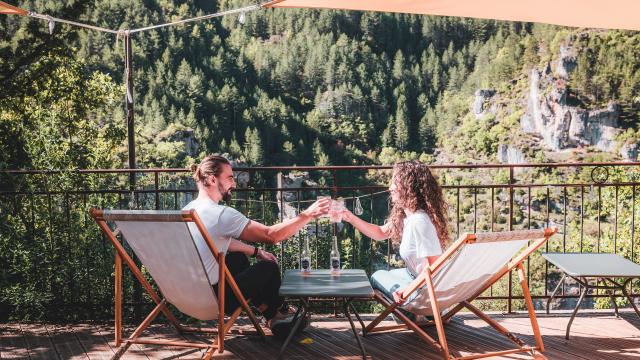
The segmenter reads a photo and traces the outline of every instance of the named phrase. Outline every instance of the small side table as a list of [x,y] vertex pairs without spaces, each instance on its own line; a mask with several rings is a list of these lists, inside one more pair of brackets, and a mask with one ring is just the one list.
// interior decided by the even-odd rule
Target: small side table
[[[636,313],[640,318],[640,313],[626,289],[627,285],[635,278],[640,278],[640,265],[615,254],[605,253],[545,253],[541,255],[548,261],[557,267],[563,272],[563,276],[547,301],[546,313],[549,313],[551,302],[567,277],[572,278],[582,286],[580,296],[567,326],[565,338],[568,339],[571,325],[587,292],[592,289],[610,290],[610,297],[617,317],[619,315],[614,296],[626,296]],[[620,290],[623,295],[614,295],[613,290]],[[588,279],[596,279],[595,284],[591,285]],[[598,279],[602,279],[603,285],[598,285]],[[622,284],[615,279],[623,279]]]
[[281,358],[284,352],[304,318],[310,311],[309,298],[334,298],[343,299],[342,309],[350,324],[362,354],[362,358],[366,359],[365,349],[360,339],[349,311],[351,309],[364,330],[364,324],[352,303],[356,299],[369,300],[374,297],[374,291],[364,270],[358,269],[341,270],[340,275],[333,275],[329,269],[318,269],[305,274],[298,270],[286,270],[283,281],[279,292],[280,296],[299,299],[301,304],[294,317],[296,321],[290,333],[281,348],[278,358]]

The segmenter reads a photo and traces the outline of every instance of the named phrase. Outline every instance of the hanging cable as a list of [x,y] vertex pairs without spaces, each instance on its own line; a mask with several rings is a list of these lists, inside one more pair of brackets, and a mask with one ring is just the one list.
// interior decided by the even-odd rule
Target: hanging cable
[[[244,22],[244,15],[248,12],[258,10],[262,8],[264,4],[254,4],[241,8],[218,12],[213,14],[209,14],[192,18],[184,19],[172,22],[156,25],[130,30],[129,31],[130,34],[176,25],[225,16],[225,15],[240,14],[240,22]],[[113,30],[97,26],[77,22],[58,18],[30,11],[26,14],[31,17],[47,21],[49,25],[50,32],[52,32],[56,22],[68,24],[101,32],[111,33],[120,36],[122,30]]]
[[55,22],[64,23],[89,29],[108,33],[117,34],[119,31],[104,28],[96,26],[80,23],[74,21],[66,20],[36,13],[29,11],[28,16],[39,19],[44,20],[50,23]]
[[180,20],[168,23],[156,25],[130,30],[131,33],[143,32],[144,31],[161,28],[176,25],[197,21],[229,15],[238,13],[242,14],[251,11],[257,10],[263,7],[261,4],[255,4],[246,7],[215,13],[187,19]]

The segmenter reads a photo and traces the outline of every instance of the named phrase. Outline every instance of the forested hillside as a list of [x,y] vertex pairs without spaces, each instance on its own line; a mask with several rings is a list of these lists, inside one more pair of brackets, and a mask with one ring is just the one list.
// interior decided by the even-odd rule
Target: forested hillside
[[[640,103],[640,35],[633,32],[569,29],[544,25],[413,15],[289,9],[248,12],[244,25],[237,21],[237,16],[134,34],[134,74],[139,167],[184,166],[203,153],[225,152],[252,165],[291,164],[368,164],[390,162],[399,157],[421,157],[432,162],[437,148],[443,161],[494,162],[498,146],[524,136],[519,121],[525,112],[531,69],[555,68],[562,46],[571,46],[574,52],[572,72],[562,87],[573,104],[588,110],[604,107],[610,100],[618,104],[621,142],[635,142]],[[0,80],[3,85],[0,164],[4,168],[18,168],[123,166],[125,157],[123,94],[123,43],[113,35],[59,25],[50,36],[46,23],[18,17],[0,17]],[[17,4],[44,13],[115,29],[135,28],[246,5],[240,2],[130,1],[89,2],[81,0],[64,2],[38,1]],[[479,89],[492,89],[494,108],[484,118],[473,114],[474,93]],[[527,161],[545,161],[544,155],[524,150]]]
[[[137,157],[139,168],[187,166],[207,153],[222,152],[249,165],[338,165],[391,163],[399,159],[417,158],[436,163],[506,163],[636,159],[640,150],[640,33],[634,32],[562,28],[548,25],[412,15],[291,9],[248,12],[244,25],[234,16],[133,35]],[[0,169],[86,169],[127,167],[127,148],[124,104],[123,41],[112,35],[58,24],[50,35],[48,23],[28,18],[0,15]],[[82,174],[70,171],[50,175],[0,174],[0,264],[0,304],[0,318],[84,317],[87,309],[96,318],[109,315],[113,284],[113,254],[87,214],[88,207],[177,209],[189,201],[193,187],[186,176],[164,174],[154,185],[168,192],[152,194],[153,176],[138,175],[138,193],[131,195],[127,175]],[[452,233],[458,230],[538,227],[562,223],[568,227],[561,250],[579,251],[586,250],[617,249],[624,239],[632,244],[617,251],[633,258],[640,250],[634,247],[636,188],[599,188],[519,189],[512,194],[513,208],[507,208],[508,188],[448,192]],[[11,3],[37,12],[117,30],[143,27],[244,6],[246,2],[148,0],[142,1],[32,0]],[[370,241],[349,227],[343,227],[340,236],[343,265],[373,270],[385,264],[390,247]],[[518,173],[518,182],[591,182],[590,169],[536,170]],[[504,184],[510,181],[506,170],[472,173],[451,171],[437,173],[442,184]],[[275,193],[244,197],[243,211],[270,224],[280,218]],[[364,218],[382,223],[388,207],[385,193],[365,201]],[[338,174],[341,186],[385,183],[383,173]],[[533,292],[544,295],[547,284],[542,259],[531,261]],[[283,266],[295,267],[300,242],[277,248]],[[637,171],[620,167],[611,172],[609,182],[637,181]],[[331,242],[315,236],[316,265],[323,265]],[[125,298],[141,304],[141,290],[125,277]],[[275,176],[252,176],[252,186],[274,181]],[[312,173],[310,179],[326,186],[321,172]],[[81,305],[83,312],[68,311],[64,306]]]

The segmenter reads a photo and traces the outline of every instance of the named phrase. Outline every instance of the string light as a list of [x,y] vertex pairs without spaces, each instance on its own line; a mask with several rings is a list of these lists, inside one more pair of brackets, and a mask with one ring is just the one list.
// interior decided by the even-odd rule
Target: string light
[[363,214],[364,212],[364,210],[361,204],[360,198],[358,196],[356,199],[355,197],[354,214],[359,216]]
[[[354,208],[354,214],[361,215],[365,212],[360,202],[361,198],[371,197],[389,192],[389,190],[385,190],[369,194],[344,198],[347,201],[355,201]],[[312,203],[316,201],[315,199],[311,200],[280,201],[267,200],[249,199],[237,198],[233,200],[236,201],[262,203],[280,204],[281,203],[298,203],[302,204],[307,203]],[[290,191],[288,190],[278,190],[281,191]]]
[[48,22],[48,26],[50,35],[52,35],[55,27],[55,21],[50,17],[49,16]]
[[[238,21],[242,24],[244,24],[247,12],[261,9],[264,4],[257,3],[255,4],[235,9],[218,12],[213,14],[209,14],[192,18],[184,19],[162,24],[129,30],[131,34],[170,26],[182,24],[214,18],[221,17],[226,15],[239,14]],[[68,20],[58,18],[47,15],[40,14],[32,11],[17,9],[21,11],[19,15],[26,15],[30,17],[40,19],[48,22],[49,32],[52,35],[55,28],[56,23],[63,23],[102,32],[115,34],[119,36],[121,30],[114,30]]]

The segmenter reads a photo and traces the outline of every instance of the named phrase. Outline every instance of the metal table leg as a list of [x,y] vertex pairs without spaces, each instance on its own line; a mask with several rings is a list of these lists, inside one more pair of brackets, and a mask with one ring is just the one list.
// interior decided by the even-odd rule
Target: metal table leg
[[570,328],[575,317],[579,309],[580,305],[586,294],[589,288],[589,287],[583,285],[582,289],[581,294],[575,308],[574,309],[566,329],[566,334],[565,338],[568,340],[569,338]]
[[[294,316],[295,322],[293,327],[287,337],[279,352],[278,359],[281,359],[284,352],[287,347],[291,341],[297,330],[306,316],[308,312],[308,304],[306,299],[302,298],[301,301],[302,304]],[[299,313],[301,315],[298,317]]]
[[609,295],[612,306],[613,306],[616,318],[620,318],[619,312],[617,304],[615,300],[614,291],[616,290],[609,290]]
[[350,305],[352,311],[356,317],[360,324],[362,328],[362,336],[364,337],[365,335],[366,327],[358,312],[356,310],[352,302]]
[[548,315],[550,311],[550,304],[556,294],[562,285],[563,285],[566,278],[566,274],[563,273],[563,275],[560,281],[550,296],[547,301],[546,312]]
[[640,317],[640,312],[634,302],[626,288],[627,288],[627,286],[632,280],[632,278],[627,279],[623,285],[622,285],[621,289],[624,295],[628,300],[632,306],[637,315]]
[[366,360],[366,354],[364,346],[361,341],[358,335],[356,330],[355,325],[350,315],[349,311],[349,307],[351,304],[352,299],[345,299],[345,301],[343,307],[343,311],[345,315],[349,321],[350,325],[356,339],[361,351],[363,360]]

